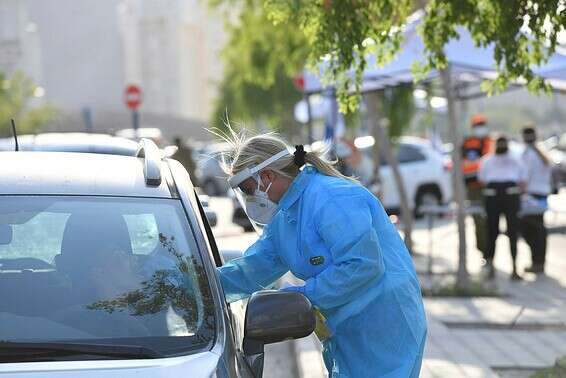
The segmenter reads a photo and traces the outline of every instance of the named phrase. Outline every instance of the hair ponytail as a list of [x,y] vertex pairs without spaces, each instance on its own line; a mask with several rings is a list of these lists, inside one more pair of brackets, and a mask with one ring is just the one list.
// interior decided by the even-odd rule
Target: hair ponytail
[[306,152],[305,158],[305,162],[313,166],[321,173],[327,176],[339,177],[354,182],[358,182],[355,178],[346,176],[341,173],[334,167],[334,163],[327,161],[321,157],[321,152],[317,151]]

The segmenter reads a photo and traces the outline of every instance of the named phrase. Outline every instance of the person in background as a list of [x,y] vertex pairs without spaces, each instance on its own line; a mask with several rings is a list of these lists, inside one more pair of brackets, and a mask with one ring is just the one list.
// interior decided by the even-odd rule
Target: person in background
[[197,179],[195,172],[196,166],[192,155],[193,151],[191,147],[183,142],[181,138],[177,136],[174,139],[174,144],[179,148],[172,157],[174,159],[180,162],[185,168],[188,172],[191,178],[192,182],[194,186],[198,186]]
[[479,181],[483,188],[483,193],[485,200],[485,208],[487,216],[487,230],[488,242],[485,256],[488,278],[494,278],[495,274],[493,259],[495,255],[496,243],[499,232],[499,223],[501,214],[505,215],[513,265],[511,279],[516,280],[521,279],[517,271],[516,263],[519,222],[518,213],[520,209],[520,197],[525,181],[525,173],[520,161],[511,156],[508,150],[508,139],[502,135],[496,141],[495,153],[488,155],[481,160],[478,176]]
[[546,200],[551,191],[551,161],[539,148],[536,144],[537,135],[533,126],[526,126],[522,132],[523,140],[526,146],[525,150],[522,155],[522,162],[526,171],[526,195],[528,200],[536,205],[531,207],[532,211],[528,211],[524,209],[525,213],[521,219],[521,232],[531,251],[532,265],[524,270],[527,272],[536,273],[544,273],[544,269],[546,253],[546,247],[547,231],[544,224],[544,211],[546,207]]
[[[465,139],[462,146],[462,151],[463,163],[462,167],[465,179],[468,200],[474,205],[481,205],[483,201],[482,190],[481,186],[478,180],[478,174],[481,158],[493,151],[493,140],[489,135],[489,131],[486,117],[481,114],[475,114],[471,120],[472,134]],[[476,242],[476,247],[482,254],[486,261],[487,245],[487,227],[485,218],[482,214],[475,212],[473,216],[475,226]]]

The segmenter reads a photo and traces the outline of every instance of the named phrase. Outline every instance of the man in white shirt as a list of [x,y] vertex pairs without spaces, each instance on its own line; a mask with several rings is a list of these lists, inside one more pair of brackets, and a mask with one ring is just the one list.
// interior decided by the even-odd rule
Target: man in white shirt
[[544,212],[546,205],[547,196],[551,193],[551,161],[539,148],[536,144],[536,133],[534,128],[529,126],[523,129],[522,134],[526,147],[522,157],[522,162],[526,172],[526,192],[529,200],[536,205],[521,217],[521,234],[531,249],[532,265],[524,270],[532,273],[543,274],[544,270],[546,251],[547,230],[544,224]]
[[499,234],[499,222],[501,214],[506,216],[507,234],[509,238],[513,268],[511,279],[521,279],[517,272],[516,266],[517,244],[519,229],[519,222],[518,213],[520,209],[520,195],[524,187],[525,179],[525,171],[518,160],[512,157],[508,151],[508,141],[506,137],[499,137],[496,141],[495,153],[488,155],[481,161],[478,178],[483,187],[483,192],[485,200],[485,208],[487,216],[488,238],[487,250],[485,256],[489,279],[494,277],[495,273],[493,263],[497,238]]

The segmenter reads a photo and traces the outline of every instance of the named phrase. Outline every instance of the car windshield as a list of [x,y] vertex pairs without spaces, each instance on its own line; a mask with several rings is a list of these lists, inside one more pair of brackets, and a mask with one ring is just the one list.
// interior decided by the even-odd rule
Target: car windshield
[[178,200],[164,199],[92,197],[0,196],[0,315],[0,342],[68,343],[126,345],[150,349],[164,356],[193,352],[210,347],[215,334],[214,305],[204,268],[189,223]]

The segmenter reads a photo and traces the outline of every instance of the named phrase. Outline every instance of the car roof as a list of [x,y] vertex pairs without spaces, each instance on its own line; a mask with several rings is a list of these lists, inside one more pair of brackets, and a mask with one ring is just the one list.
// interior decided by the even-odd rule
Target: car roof
[[[138,143],[129,139],[103,134],[79,133],[43,133],[35,135],[24,135],[18,136],[18,143],[21,151],[53,151],[97,153],[122,155],[131,156],[135,155],[138,148]],[[0,140],[0,150],[7,151],[13,151],[14,147],[14,138],[4,138]]]
[[144,174],[144,158],[114,155],[67,152],[21,152],[0,152],[0,195],[12,194],[17,195],[85,195],[108,196],[146,197],[172,198],[172,195],[164,178],[158,186],[147,186]]

